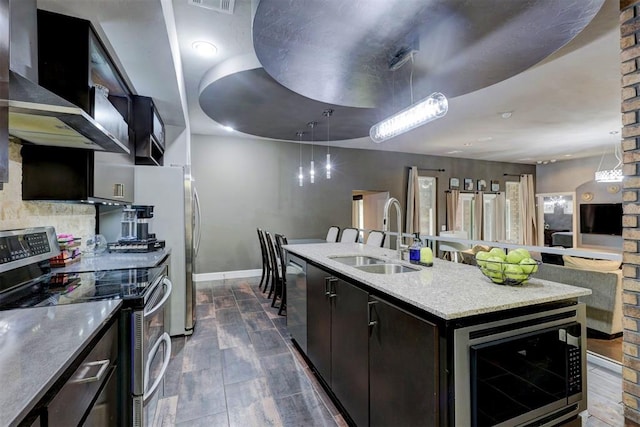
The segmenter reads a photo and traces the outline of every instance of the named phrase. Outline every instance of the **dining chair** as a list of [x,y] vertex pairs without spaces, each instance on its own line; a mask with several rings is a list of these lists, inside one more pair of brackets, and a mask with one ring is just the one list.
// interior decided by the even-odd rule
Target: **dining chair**
[[278,296],[280,297],[280,304],[278,312],[279,315],[283,315],[284,311],[286,314],[286,300],[287,290],[286,292],[287,283],[286,279],[287,273],[287,261],[286,252],[283,248],[283,246],[288,244],[288,240],[284,235],[280,234],[276,234],[275,237],[276,247],[278,251],[280,259],[280,273],[281,285],[279,291],[274,294],[274,303]]
[[331,226],[328,230],[326,237],[326,241],[329,242],[337,242],[340,229],[338,226]]
[[[464,244],[459,242],[438,241],[438,250],[445,252],[445,258],[447,255],[449,259],[454,262],[459,262],[459,252],[465,250],[469,249],[469,245]],[[466,231],[441,231],[439,235],[442,237],[449,237],[459,239],[467,239],[468,237]]]
[[385,238],[386,236],[384,232],[376,230],[373,230],[369,232],[366,242],[367,245],[370,245],[378,247],[382,247],[384,244]]
[[[279,292],[279,288],[281,284],[281,271],[279,267],[280,261],[277,253],[277,249],[275,244],[275,240],[272,236],[270,232],[266,231],[265,234],[265,240],[267,247],[269,255],[271,266],[271,286],[269,287],[268,298],[272,299],[274,294],[276,294]],[[273,299],[272,303],[272,307],[276,306]]]
[[359,234],[359,230],[355,228],[348,227],[343,229],[340,238],[340,242],[347,242],[351,243],[359,241],[358,240]]
[[262,273],[259,288],[261,290],[266,288],[269,282],[270,274],[271,276],[269,257],[268,251],[264,239],[264,232],[261,228],[257,228],[257,232],[261,251],[262,259]]

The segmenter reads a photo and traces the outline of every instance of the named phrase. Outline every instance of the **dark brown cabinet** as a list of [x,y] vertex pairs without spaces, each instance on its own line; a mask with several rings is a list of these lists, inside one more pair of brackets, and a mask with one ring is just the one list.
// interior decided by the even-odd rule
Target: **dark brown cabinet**
[[402,426],[439,425],[438,410],[438,330],[436,325],[419,318],[378,298],[372,298],[371,315],[372,326],[369,342],[370,425],[373,426]]
[[165,146],[165,133],[164,124],[151,97],[133,96],[133,126],[135,138],[135,163],[141,165],[162,165]]
[[328,280],[331,275],[324,271],[312,265],[307,263],[307,316],[308,321],[307,342],[307,355],[310,360],[319,374],[329,383],[331,379],[331,308],[330,301],[328,297]]

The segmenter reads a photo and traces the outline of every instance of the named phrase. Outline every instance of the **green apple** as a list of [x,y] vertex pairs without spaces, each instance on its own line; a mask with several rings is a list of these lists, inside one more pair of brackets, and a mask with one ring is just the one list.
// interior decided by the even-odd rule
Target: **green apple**
[[483,267],[487,264],[486,263],[485,260],[491,256],[489,252],[485,251],[479,251],[475,256],[476,262],[478,266]]
[[504,270],[504,276],[508,279],[513,280],[519,282],[527,278],[527,274],[524,273],[522,267],[516,264],[506,264]]
[[512,250],[514,251],[509,251],[509,252],[506,256],[506,262],[510,264],[519,264],[524,258],[523,254],[518,250]]
[[530,274],[534,273],[538,270],[538,266],[537,261],[529,257],[522,260],[519,264],[524,274]]
[[499,248],[495,247],[497,248],[492,248],[489,252],[492,256],[497,257],[504,261],[506,259],[506,255],[503,249],[501,248]]
[[515,250],[521,254],[523,259],[527,258],[531,258],[529,251],[523,248],[519,248]]
[[500,257],[494,256],[489,256],[485,261],[485,268],[490,271],[499,273],[500,274],[502,273],[504,262]]

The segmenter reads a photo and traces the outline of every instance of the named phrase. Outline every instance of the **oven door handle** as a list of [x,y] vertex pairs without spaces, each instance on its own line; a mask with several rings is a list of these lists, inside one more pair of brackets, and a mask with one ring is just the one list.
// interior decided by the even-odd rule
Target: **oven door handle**
[[[171,340],[169,334],[165,332],[156,342],[149,352],[149,356],[145,368],[144,376],[145,390],[143,394],[143,402],[145,402],[153,395],[160,384],[167,370],[171,354]],[[165,344],[165,351],[163,365],[160,373],[150,388],[147,391],[148,379],[149,379],[151,362],[155,357],[163,341]]]
[[172,292],[172,283],[167,276],[163,276],[160,280],[162,285],[166,287],[166,291],[162,299],[154,306],[150,308],[145,308],[143,314],[145,319],[153,314],[157,311],[163,306],[170,296]]

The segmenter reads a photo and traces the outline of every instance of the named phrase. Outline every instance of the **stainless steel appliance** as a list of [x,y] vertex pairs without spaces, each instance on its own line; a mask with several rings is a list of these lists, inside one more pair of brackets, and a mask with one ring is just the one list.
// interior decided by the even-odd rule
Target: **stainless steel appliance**
[[556,309],[457,329],[454,333],[455,393],[455,426],[528,426],[551,426],[573,417],[587,409],[586,370],[586,313],[584,303]]
[[157,239],[155,233],[149,233],[150,222],[153,217],[153,206],[142,206],[137,205],[124,208],[122,212],[123,217],[121,223],[121,236],[119,240],[108,244],[109,252],[140,253],[149,252],[161,249],[165,247],[165,241]]
[[107,299],[123,299],[119,320],[118,342],[119,352],[118,364],[119,386],[119,425],[143,426],[151,420],[162,391],[162,384],[171,353],[171,343],[169,335],[165,330],[165,309],[172,294],[172,284],[167,275],[169,266],[165,264],[151,268],[101,271],[78,273],[51,273],[46,260],[60,252],[53,227],[0,232],[0,309],[25,308],[86,302]]
[[174,291],[169,304],[169,332],[171,336],[192,334],[195,326],[195,288],[193,280],[195,258],[199,249],[200,235],[200,211],[197,194],[189,166],[177,167],[135,166],[135,183],[136,205],[154,205],[154,215],[153,230],[158,230],[172,252],[169,269]]

